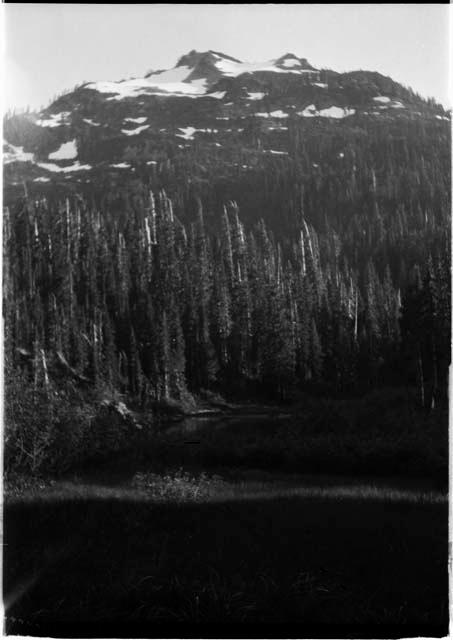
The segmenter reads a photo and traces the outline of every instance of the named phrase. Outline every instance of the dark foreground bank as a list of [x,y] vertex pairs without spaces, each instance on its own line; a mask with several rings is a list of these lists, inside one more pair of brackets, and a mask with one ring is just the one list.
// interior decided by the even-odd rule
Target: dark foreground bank
[[[446,495],[429,488],[397,487],[381,481],[357,483],[353,481],[282,475],[238,472],[236,479],[180,471],[166,475],[135,473],[129,481],[113,482],[99,476],[98,480],[77,478],[25,487],[7,494],[5,508],[5,543],[4,592],[7,634],[70,637],[248,637],[407,637],[411,635],[441,636],[447,634],[448,616],[448,528]],[[290,634],[289,623],[297,635]]]
[[224,408],[188,418],[176,414],[149,419],[103,405],[100,419],[88,421],[85,407],[72,415],[68,404],[53,425],[56,436],[41,450],[43,465],[38,473],[7,473],[4,515],[5,536],[4,595],[7,634],[64,637],[377,637],[445,636],[448,631],[448,457],[446,412],[440,408],[429,412],[416,411],[400,390],[385,391],[359,399],[303,398],[299,404],[288,407],[250,407],[246,415]]

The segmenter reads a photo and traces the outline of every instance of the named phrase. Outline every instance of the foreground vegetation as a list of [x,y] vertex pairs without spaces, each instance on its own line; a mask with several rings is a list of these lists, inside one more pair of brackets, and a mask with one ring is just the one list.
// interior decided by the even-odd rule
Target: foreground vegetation
[[[446,417],[440,408],[423,413],[408,390],[385,390],[360,398],[327,398],[306,395],[290,406],[263,407],[261,415],[240,415],[232,411],[181,419],[181,408],[170,404],[164,421],[161,406],[155,414],[125,411],[117,397],[105,402],[92,390],[82,395],[76,385],[50,382],[53,400],[44,415],[15,414],[16,437],[6,443],[6,461],[11,462],[5,486],[5,601],[8,633],[64,637],[68,635],[126,637],[217,637],[220,623],[228,623],[228,637],[243,636],[248,624],[258,625],[259,637],[283,632],[284,623],[298,624],[298,637],[366,637],[365,625],[376,625],[372,637],[445,636],[448,619],[447,582],[447,442]],[[15,459],[16,443],[41,434],[41,428],[49,435],[34,459],[40,462],[31,474],[28,456]],[[17,386],[16,410],[28,407]],[[73,394],[78,394],[79,412],[70,414]],[[36,434],[23,429],[35,423]]]
[[398,637],[410,635],[445,635],[448,621],[447,580],[447,507],[445,499],[432,499],[435,495],[365,486],[357,488],[350,480],[339,490],[331,479],[300,486],[301,479],[271,475],[263,479],[245,474],[234,480],[184,472],[162,475],[141,473],[119,483],[103,478],[35,486],[7,499],[5,507],[5,540],[8,550],[5,567],[5,600],[7,611],[7,632],[33,635],[137,637],[201,637],[215,625],[227,623],[228,637],[246,631],[247,625],[235,630],[234,623],[271,624],[260,634],[279,633],[286,622],[296,623],[298,636],[326,633],[324,625],[337,624],[335,637],[367,636],[364,625],[379,625],[373,636]]
[[[298,637],[315,633],[364,637],[363,624],[379,625],[386,637],[413,635],[445,635],[447,620],[447,415],[442,405],[428,411],[419,408],[416,389],[385,389],[360,397],[301,395],[291,405],[234,406],[211,394],[204,394],[204,406],[217,407],[217,413],[184,418],[183,414],[200,406],[202,396],[188,404],[161,403],[145,411],[132,404],[132,408],[106,387],[84,387],[79,381],[49,377],[46,384],[34,388],[26,373],[12,371],[7,381],[5,427],[5,601],[8,633],[66,636],[165,637],[216,635],[211,624],[299,624]],[[229,628],[228,637],[244,634],[244,626]],[[335,631],[322,631],[325,624],[342,625]],[[264,638],[269,626],[257,632]]]

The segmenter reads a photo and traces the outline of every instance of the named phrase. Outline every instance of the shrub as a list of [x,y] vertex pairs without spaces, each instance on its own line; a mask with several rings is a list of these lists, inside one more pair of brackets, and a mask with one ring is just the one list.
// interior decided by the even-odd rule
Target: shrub
[[82,464],[92,458],[103,457],[132,444],[138,425],[132,413],[128,411],[124,404],[116,401],[106,389],[81,390],[74,382],[66,380],[58,382],[50,381],[35,388],[29,378],[21,370],[10,369],[8,373],[5,386],[4,470],[6,475],[16,471],[37,474],[45,472],[61,473],[76,464]]
[[133,486],[145,492],[150,496],[158,500],[178,502],[203,500],[208,497],[213,493],[224,485],[224,481],[218,475],[210,476],[203,472],[197,476],[189,473],[180,468],[176,471],[167,473],[163,475],[155,473],[146,473],[140,472],[136,473],[132,481]]
[[22,469],[35,473],[42,467],[48,456],[52,444],[53,434],[53,408],[51,398],[53,392],[43,389],[33,389],[25,375],[20,370],[10,370],[5,378],[4,450],[4,464],[5,472]]

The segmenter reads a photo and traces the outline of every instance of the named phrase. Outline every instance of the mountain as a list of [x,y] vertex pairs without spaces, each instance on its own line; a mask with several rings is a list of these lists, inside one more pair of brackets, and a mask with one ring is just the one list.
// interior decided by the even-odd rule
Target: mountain
[[[143,77],[111,81],[88,82],[59,97],[41,112],[5,116],[4,122],[4,179],[6,200],[23,192],[24,180],[29,191],[50,189],[89,190],[100,184],[125,184],[143,176],[171,190],[172,181],[163,178],[170,165],[190,183],[212,179],[211,173],[237,180],[238,172],[268,170],[270,160],[293,170],[302,159],[297,139],[327,136],[333,139],[372,135],[378,130],[387,131],[394,126],[408,130],[431,126],[448,134],[450,114],[432,100],[426,101],[409,89],[378,73],[366,71],[343,73],[315,68],[305,59],[290,53],[262,63],[248,63],[215,51],[198,52],[194,50],[180,58],[174,68],[147,72]],[[320,159],[315,152],[309,170],[316,173]],[[341,148],[334,155],[346,152]]]
[[[375,389],[401,387],[403,398],[414,392],[421,406],[429,410],[447,399],[450,335],[451,117],[442,107],[376,72],[362,71],[342,73],[317,68],[291,52],[271,61],[251,64],[214,51],[190,51],[171,70],[153,70],[138,78],[86,83],[53,101],[46,110],[5,117],[4,297],[7,357],[18,368],[28,367],[33,398],[38,378],[44,384],[63,375],[80,385],[92,380],[99,389],[113,389],[141,406],[172,397],[185,403],[188,394],[211,390],[246,397],[295,398],[301,389],[326,394],[368,393]],[[329,427],[339,434],[350,427],[329,413]],[[387,424],[381,443],[394,426]],[[357,425],[367,428],[359,415]]]

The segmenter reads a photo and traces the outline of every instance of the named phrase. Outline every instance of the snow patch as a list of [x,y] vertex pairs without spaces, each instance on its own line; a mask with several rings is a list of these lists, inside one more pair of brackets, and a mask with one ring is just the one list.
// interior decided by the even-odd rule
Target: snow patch
[[332,106],[318,111],[313,104],[306,107],[302,112],[298,112],[297,115],[304,117],[325,117],[337,119],[341,119],[355,114],[355,109],[347,108],[341,108],[336,106]]
[[193,135],[197,130],[196,128],[192,127],[188,127],[184,128],[180,128],[178,129],[184,133],[180,134],[175,134],[179,137],[183,138],[187,140],[193,140]]
[[33,178],[33,182],[42,182],[42,183],[46,182],[50,182],[50,178],[44,177],[39,177],[34,179]]
[[4,150],[3,159],[4,164],[8,164],[14,162],[32,162],[34,157],[33,153],[24,151],[23,147],[15,146],[9,143],[5,143],[6,147],[6,152]]
[[[311,70],[291,68],[285,64],[286,60],[279,64],[285,65],[283,69],[282,67],[276,65],[277,61],[276,59],[265,62],[238,62],[222,58],[220,61],[215,62],[215,66],[226,76],[231,77],[236,77],[242,74],[249,73],[251,74],[256,72],[269,71],[276,73],[281,73],[304,74],[317,73],[317,70]],[[291,66],[300,64],[295,58],[293,62],[290,62],[294,59],[287,59]]]
[[180,137],[187,140],[193,140],[194,138],[194,133],[198,132],[207,133],[218,133],[218,129],[201,129],[192,127],[188,127],[184,128],[179,126],[179,130],[183,132],[182,134],[176,134],[177,137]]
[[195,79],[190,82],[190,85],[197,88],[199,90],[194,93],[206,93],[207,86],[207,82],[208,82],[206,78],[198,78],[200,79]]
[[403,109],[405,108],[405,105],[400,101],[390,101],[378,107],[381,110],[387,110],[388,108]]
[[386,103],[390,103],[391,101],[391,99],[389,97],[385,96],[375,96],[377,97],[373,97],[373,99],[375,102]]
[[314,117],[318,115],[317,109],[316,109],[315,105],[312,104],[308,106],[301,112],[298,112],[297,115],[299,115],[303,117]]
[[143,124],[147,119],[147,117],[141,117],[135,118],[127,117],[123,120],[126,122],[131,122],[139,124]]
[[48,158],[52,160],[69,160],[77,158],[77,152],[76,139],[64,143],[60,146],[58,150],[49,154]]
[[62,126],[69,123],[67,122],[71,114],[70,112],[61,112],[57,114],[52,114],[46,119],[40,119],[36,121],[36,125],[43,127],[47,127],[51,128],[55,127]]
[[267,113],[263,112],[259,112],[255,113],[256,116],[263,117],[268,118],[266,117],[279,118],[287,118],[288,116],[289,115],[281,110],[275,110],[275,111]]
[[289,68],[293,67],[301,65],[300,64],[300,62],[296,59],[298,58],[287,58],[280,63],[285,67]]
[[131,165],[127,163],[123,162],[122,163],[112,164],[109,166],[116,168],[130,168]]
[[146,78],[150,83],[165,84],[171,84],[183,82],[189,76],[192,71],[190,67],[182,65],[184,66],[175,67],[171,69],[163,71],[150,74]]
[[68,166],[62,167],[53,163],[37,163],[37,166],[52,172],[62,172],[66,173],[74,171],[87,170],[91,169],[93,167],[90,165],[81,165],[78,161],[72,165]]
[[171,70],[153,74],[144,78],[136,78],[118,82],[103,81],[88,84],[86,88],[95,90],[101,93],[108,93],[117,94],[112,99],[119,100],[144,94],[157,95],[204,95],[206,92],[206,79],[201,79],[190,82],[184,82],[192,70],[187,67],[182,66]]
[[84,122],[92,126],[100,126],[100,123],[97,123],[89,119],[83,119]]
[[284,151],[270,150],[267,151],[270,153],[276,155],[288,155],[288,152]]
[[334,106],[319,111],[319,115],[322,117],[326,117],[338,119],[344,118],[352,115],[355,113],[355,109],[346,108],[342,108]]
[[149,128],[150,125],[142,125],[144,126],[140,126],[132,130],[128,130],[122,129],[121,132],[126,135],[131,136],[136,135],[145,130]]
[[[207,93],[208,88],[207,86],[208,82],[206,78],[201,78],[190,81],[186,80],[192,71],[192,69],[186,66],[181,66],[165,71],[153,73],[143,78],[134,78],[118,82],[106,81],[95,82],[87,85],[87,88],[103,93],[108,93],[115,94],[107,100],[121,100],[125,98],[136,97],[140,95],[151,95],[198,98],[199,97],[209,97],[217,99],[221,99],[225,96],[226,92],[219,92]],[[137,123],[140,121],[135,119]]]
[[[209,97],[217,99],[222,99],[225,97],[226,93],[226,91],[221,91],[217,92],[214,92],[206,94],[206,97]],[[196,95],[195,97],[197,97]]]
[[156,165],[158,164],[157,161],[151,160],[149,161],[147,161],[146,164],[149,165]]
[[312,84],[321,88],[328,88],[328,84],[319,82],[313,82]]
[[259,100],[263,99],[266,94],[263,92],[248,92],[247,97],[251,100]]

